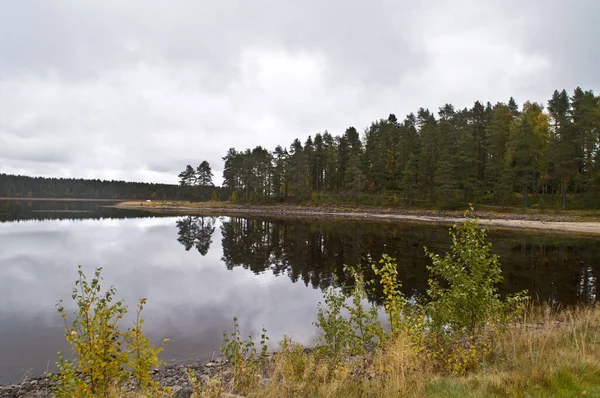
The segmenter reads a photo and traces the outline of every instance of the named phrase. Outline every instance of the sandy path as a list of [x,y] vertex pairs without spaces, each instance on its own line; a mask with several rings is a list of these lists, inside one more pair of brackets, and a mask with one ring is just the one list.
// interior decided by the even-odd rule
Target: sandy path
[[[431,215],[404,213],[400,214],[391,212],[379,212],[371,210],[362,212],[358,211],[333,211],[329,209],[315,210],[311,209],[276,207],[210,207],[204,208],[165,206],[136,206],[128,205],[117,205],[118,208],[144,210],[165,213],[196,215],[218,215],[257,216],[273,218],[341,219],[346,220],[356,220],[392,222],[412,222],[450,225],[462,222],[466,218],[444,215]],[[600,235],[600,222],[589,222],[529,220],[517,219],[518,215],[509,215],[509,218],[494,218],[480,217],[480,223],[492,228],[534,230],[558,233],[575,233],[591,235]]]
[[[600,235],[600,222],[590,222],[548,221],[526,220],[500,219],[482,219],[479,220],[482,225],[486,225],[492,227],[500,227],[512,229],[523,229],[577,233],[592,234],[596,234]],[[372,215],[376,217],[392,218],[400,220],[410,220],[428,223],[446,223],[450,224],[463,222],[466,218],[460,217],[461,218],[428,216],[395,215]]]

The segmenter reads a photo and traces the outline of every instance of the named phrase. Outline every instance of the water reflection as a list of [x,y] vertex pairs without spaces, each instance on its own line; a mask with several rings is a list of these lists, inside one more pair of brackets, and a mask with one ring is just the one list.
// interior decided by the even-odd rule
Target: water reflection
[[165,215],[137,210],[123,209],[117,209],[112,207],[117,201],[85,201],[73,200],[65,201],[57,200],[53,201],[41,200],[6,200],[0,199],[0,222],[17,222],[29,220],[37,220],[41,221],[56,220],[69,220],[129,218],[165,217]]
[[[349,282],[343,271],[343,264],[354,266],[366,264],[367,254],[379,259],[384,252],[397,258],[403,292],[409,296],[424,296],[427,286],[428,274],[426,268],[428,260],[424,254],[423,245],[440,254],[448,249],[450,241],[447,227],[401,224],[387,224],[344,222],[304,222],[284,220],[278,221],[255,219],[233,218],[224,221],[221,226],[223,261],[230,270],[239,266],[258,274],[269,270],[275,275],[286,274],[294,283],[300,280],[315,288],[325,288],[336,281]],[[600,242],[593,239],[501,232],[490,233],[493,244],[493,252],[499,254],[503,265],[504,281],[501,289],[503,293],[513,293],[527,289],[533,297],[545,302],[567,305],[598,300],[597,280],[600,269]],[[369,267],[362,267],[366,280],[375,277]]]
[[203,256],[207,254],[212,242],[211,238],[215,230],[215,217],[192,216],[188,216],[176,221],[176,226],[178,229],[178,241],[184,246],[186,251],[188,251],[195,247],[198,252]]
[[[133,306],[139,297],[148,297],[146,330],[155,342],[167,336],[171,339],[162,357],[169,362],[186,362],[210,357],[219,348],[222,330],[231,326],[231,318],[239,316],[244,335],[258,332],[265,325],[274,343],[284,335],[292,335],[301,343],[310,344],[316,332],[314,326],[316,304],[321,298],[321,289],[340,281],[350,283],[342,271],[344,264],[357,265],[370,253],[375,259],[384,252],[397,257],[404,293],[411,296],[423,294],[428,283],[423,245],[439,253],[445,252],[450,241],[446,227],[403,224],[277,220],[193,216],[181,217],[134,218],[144,214],[104,208],[78,214],[60,213],[55,210],[78,210],[64,205],[33,204],[3,217],[7,220],[36,219],[41,221],[0,222],[0,384],[17,380],[30,370],[30,375],[38,375],[52,368],[58,350],[67,348],[62,335],[64,327],[53,305],[59,300],[68,299],[78,264],[82,264],[89,275],[96,266],[102,266],[106,285],[116,285],[120,296]],[[497,232],[490,235],[494,252],[500,254],[504,270],[503,293],[527,289],[542,300],[566,305],[598,300],[598,277],[600,273],[600,240],[569,237]],[[367,279],[373,276],[368,268],[364,271]]]
[[[220,262],[223,255],[220,245],[200,246],[207,250],[205,256],[195,250],[185,251],[179,241],[178,229],[173,227],[180,218],[166,218],[29,221],[14,223],[0,223],[0,383],[16,381],[26,374],[39,375],[48,369],[53,370],[57,350],[67,350],[63,334],[64,325],[53,306],[62,298],[69,304],[70,293],[78,264],[83,264],[85,272],[90,276],[95,267],[103,266],[104,285],[116,285],[118,296],[134,307],[138,297],[148,297],[148,304],[144,310],[146,320],[145,329],[155,343],[166,337],[171,338],[162,357],[170,363],[208,359],[219,349],[223,330],[231,327],[232,317],[239,316],[244,335],[259,332],[263,325],[267,327],[274,343],[285,335],[292,335],[305,344],[310,344],[315,334],[313,323],[316,304],[321,299],[321,292],[266,273],[257,276],[241,268],[229,270]],[[215,218],[211,241],[220,242],[220,221]],[[207,218],[204,225],[211,223],[213,219]]]

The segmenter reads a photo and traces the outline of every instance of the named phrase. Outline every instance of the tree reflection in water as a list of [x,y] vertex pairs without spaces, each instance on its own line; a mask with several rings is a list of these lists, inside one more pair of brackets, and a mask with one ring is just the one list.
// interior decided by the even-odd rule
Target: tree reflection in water
[[[300,281],[315,288],[323,289],[339,282],[343,286],[351,285],[352,281],[343,271],[344,264],[356,267],[362,264],[361,270],[366,281],[374,278],[371,268],[365,265],[367,254],[378,260],[385,253],[397,258],[403,293],[410,297],[425,296],[428,274],[426,267],[429,261],[424,254],[423,245],[440,254],[446,253],[450,243],[447,226],[339,221],[334,222],[316,221],[250,219],[238,217],[220,219],[221,242],[223,251],[222,261],[228,269],[242,267],[256,273],[271,272],[277,275],[286,275],[294,282]],[[598,300],[598,278],[600,274],[600,241],[567,236],[538,235],[519,232],[507,232],[493,231],[489,236],[493,243],[493,252],[499,254],[503,267],[504,281],[500,291],[505,294],[527,289],[533,297],[544,302],[567,305]],[[215,218],[189,216],[178,221],[179,240],[188,251],[194,246],[203,255],[207,253],[215,227]],[[374,292],[370,299],[378,301],[379,292]]]
[[215,230],[215,217],[193,216],[188,216],[176,221],[176,225],[178,229],[178,241],[184,246],[186,251],[188,251],[195,247],[198,252],[203,256],[207,254],[212,242],[211,238]]

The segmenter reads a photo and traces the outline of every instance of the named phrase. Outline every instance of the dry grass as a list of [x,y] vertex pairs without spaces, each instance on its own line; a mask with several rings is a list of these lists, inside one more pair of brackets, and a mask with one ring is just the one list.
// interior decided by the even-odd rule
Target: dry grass
[[[522,322],[509,326],[505,334],[497,341],[490,359],[476,372],[464,377],[457,377],[436,372],[424,353],[416,350],[408,337],[400,336],[383,350],[363,357],[353,357],[337,364],[304,351],[302,347],[288,340],[283,340],[281,349],[266,370],[269,382],[249,393],[248,397],[286,398],[291,397],[439,397],[455,398],[472,397],[600,397],[600,306],[556,311],[547,308],[528,311]],[[215,397],[220,395],[221,391],[216,394],[212,391],[198,392],[193,397]],[[117,395],[113,397],[141,397],[141,395]]]
[[571,309],[555,312],[548,309],[528,311],[522,323],[510,326],[507,331],[496,343],[489,361],[483,364],[479,371],[464,377],[456,377],[435,372],[424,353],[416,351],[407,338],[399,338],[384,350],[366,358],[351,358],[337,365],[303,352],[301,348],[287,345],[277,357],[269,374],[270,382],[268,386],[248,395],[259,397],[475,397],[575,397],[579,396],[600,397],[600,307]]

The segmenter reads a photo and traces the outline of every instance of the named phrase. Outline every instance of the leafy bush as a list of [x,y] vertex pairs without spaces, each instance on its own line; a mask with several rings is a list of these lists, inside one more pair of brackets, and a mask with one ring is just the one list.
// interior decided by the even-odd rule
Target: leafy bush
[[67,359],[59,353],[56,395],[58,397],[94,397],[117,393],[124,389],[126,383],[132,380],[138,391],[156,396],[165,396],[170,392],[150,377],[150,370],[164,363],[158,359],[158,354],[162,351],[162,347],[154,347],[143,333],[142,328],[144,321],[140,315],[147,300],[143,297],[139,302],[134,326],[123,331],[118,323],[128,311],[122,300],[113,302],[117,290],[113,286],[103,293],[101,287],[101,268],[96,269],[93,280],[89,283],[79,265],[79,279],[75,281],[72,296],[78,307],[70,327],[67,322],[67,314],[61,300],[57,305],[58,311],[65,322],[65,332],[67,341],[72,345],[72,359]]
[[365,311],[361,302],[366,298],[364,281],[357,272],[344,268],[356,279],[356,286],[351,292],[351,303],[341,291],[332,288],[325,295],[325,305],[319,304],[316,325],[322,329],[317,348],[328,357],[338,361],[348,355],[359,355],[377,346],[384,350],[394,345],[398,339],[411,342],[410,352],[424,353],[441,368],[457,374],[462,374],[477,367],[491,353],[493,342],[503,331],[503,326],[523,308],[525,297],[523,293],[501,300],[497,287],[502,280],[502,272],[498,256],[491,254],[491,245],[486,238],[486,231],[479,228],[478,220],[471,217],[471,210],[464,214],[468,218],[464,223],[451,229],[452,244],[449,252],[443,258],[425,249],[432,262],[428,269],[430,274],[428,294],[430,302],[422,303],[408,299],[402,294],[396,259],[385,254],[376,263],[369,257],[369,262],[382,287],[384,308],[388,318],[389,334],[384,333],[375,308]]
[[318,303],[317,321],[315,325],[323,331],[317,339],[317,353],[335,362],[347,355],[358,355],[363,354],[370,349],[374,348],[378,341],[383,338],[384,332],[378,318],[378,308],[373,304],[369,309],[365,309],[363,303],[367,298],[364,279],[359,273],[347,266],[343,269],[354,277],[355,283],[353,287],[349,292],[350,299],[340,290],[332,287],[324,294],[324,303]]
[[404,338],[409,335],[415,346],[413,347],[417,352],[421,349],[425,316],[423,312],[423,308],[416,302],[411,303],[401,292],[401,283],[398,279],[397,259],[386,254],[383,254],[381,259],[376,263],[369,257],[368,259],[376,276],[380,277],[380,283],[383,289],[384,304],[384,308],[387,315],[390,332],[388,336],[383,335],[382,342],[385,337],[392,340],[401,336]]
[[441,360],[453,373],[463,373],[477,366],[490,352],[494,336],[499,332],[499,328],[524,302],[524,293],[502,300],[498,292],[498,286],[502,280],[502,271],[498,256],[491,253],[491,243],[486,240],[486,230],[479,228],[478,220],[472,217],[472,210],[465,212],[466,221],[450,230],[452,241],[450,250],[443,258],[425,249],[426,254],[432,259],[432,263],[428,268],[430,274],[428,294],[431,300],[425,307],[425,315],[428,320],[427,331],[429,335],[428,342],[432,355]]
[[266,356],[268,347],[266,343],[269,339],[265,328],[262,329],[260,344],[261,350],[259,355],[252,337],[250,335],[247,340],[242,339],[237,318],[234,318],[234,330],[230,333],[223,331],[223,342],[221,346],[221,350],[227,361],[233,365],[234,377],[234,391],[243,393],[252,389],[259,384],[262,359]]
[[381,259],[375,264],[370,256],[368,259],[376,276],[381,278],[380,282],[383,289],[384,307],[387,315],[392,336],[397,334],[403,329],[403,313],[406,306],[406,300],[401,291],[401,283],[398,279],[398,272],[396,259],[391,257],[384,253]]

